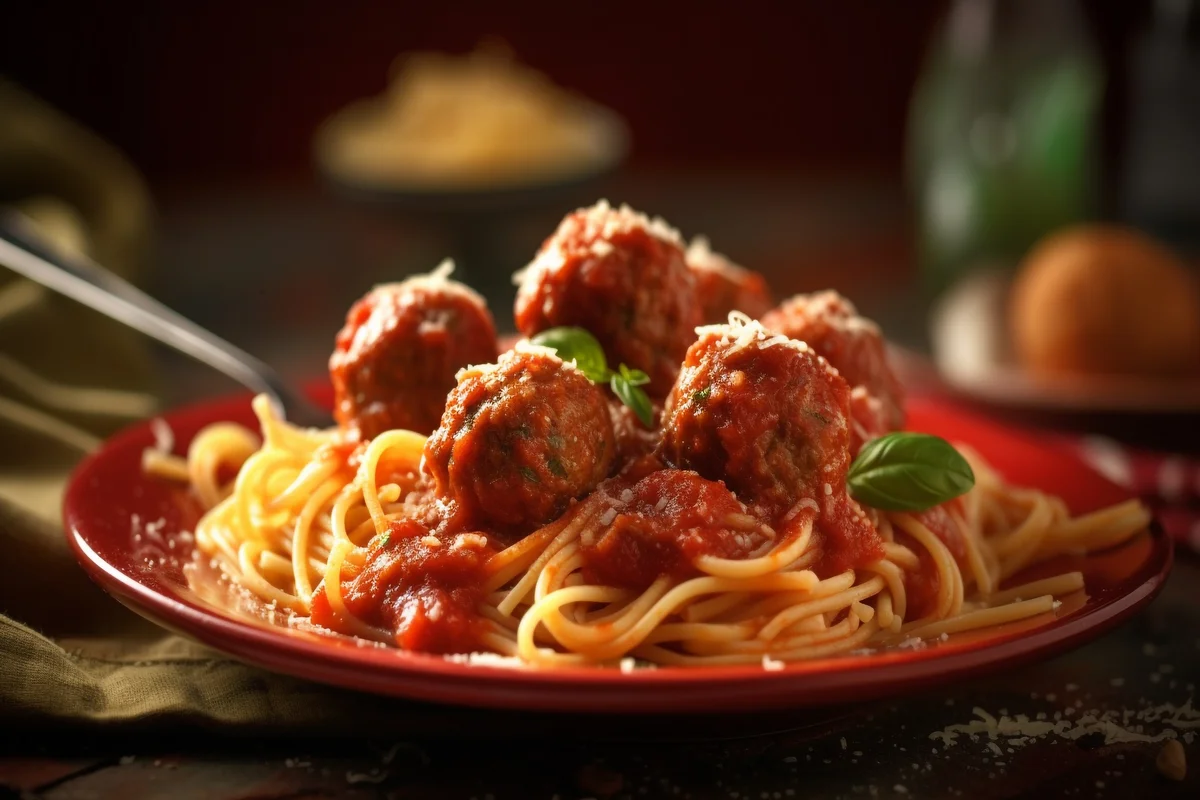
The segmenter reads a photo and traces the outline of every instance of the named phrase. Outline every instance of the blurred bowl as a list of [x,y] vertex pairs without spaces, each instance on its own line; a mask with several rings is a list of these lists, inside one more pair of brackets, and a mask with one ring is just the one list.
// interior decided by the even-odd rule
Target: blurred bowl
[[323,128],[316,137],[315,152],[317,170],[324,182],[338,195],[356,203],[417,215],[456,216],[491,215],[554,207],[565,213],[577,203],[595,201],[597,187],[618,170],[628,156],[631,138],[628,126],[616,112],[596,106],[589,109],[589,135],[594,138],[593,150],[595,156],[572,167],[532,175],[528,181],[510,179],[473,182],[457,181],[440,185],[429,180],[409,181],[381,172],[374,175],[338,169],[328,155],[330,128]]

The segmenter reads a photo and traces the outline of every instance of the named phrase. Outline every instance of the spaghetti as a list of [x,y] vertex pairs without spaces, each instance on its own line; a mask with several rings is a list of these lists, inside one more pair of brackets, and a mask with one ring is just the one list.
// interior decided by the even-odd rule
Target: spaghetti
[[[449,537],[422,536],[416,545],[427,550],[456,549],[480,555],[477,647],[539,665],[607,664],[631,656],[661,665],[736,664],[807,659],[999,625],[1053,611],[1057,599],[1084,588],[1078,571],[1001,590],[1002,582],[1025,567],[1060,554],[1090,552],[1118,544],[1149,524],[1148,511],[1134,500],[1073,519],[1059,499],[1006,484],[975,455],[964,450],[977,476],[976,486],[944,514],[965,545],[964,568],[922,515],[889,512],[875,515],[885,556],[861,568],[818,579],[811,520],[787,542],[770,543],[761,556],[739,560],[703,556],[694,563],[701,575],[681,581],[663,575],[642,591],[587,583],[582,574],[584,542],[601,534],[620,500],[601,490],[581,501],[560,518],[509,546],[494,552],[486,535],[468,531]],[[250,592],[298,615],[312,616],[317,587],[323,585],[324,622],[334,630],[382,642],[394,641],[393,631],[363,621],[347,607],[342,591],[346,575],[361,571],[394,524],[422,513],[418,476],[425,437],[402,430],[382,434],[359,451],[356,467],[337,431],[302,431],[277,418],[266,396],[253,401],[264,437],[260,447],[250,431],[231,424],[211,426],[194,439],[185,460],[147,450],[146,467],[154,473],[186,478],[210,509],[195,530],[198,551],[214,558]],[[913,616],[908,581],[928,561],[933,564],[936,592],[926,612]],[[751,529],[761,525],[751,517],[733,522]],[[223,483],[220,477],[235,469],[237,478]]]
[[[1126,540],[1149,524],[1148,511],[1135,500],[1075,518],[1057,497],[1007,484],[976,455],[934,438],[905,434],[903,397],[877,328],[834,292],[794,296],[756,321],[721,305],[762,278],[745,270],[720,272],[724,287],[697,280],[677,231],[630,209],[602,204],[570,214],[519,278],[515,322],[527,340],[502,353],[483,299],[449,278],[448,266],[429,276],[377,287],[351,309],[331,361],[338,429],[301,431],[278,418],[265,396],[253,401],[263,437],[236,425],[218,424],[199,432],[183,459],[161,447],[146,453],[147,471],[188,482],[208,509],[195,530],[196,547],[253,595],[326,629],[415,651],[455,655],[487,652],[542,666],[628,664],[630,658],[661,665],[775,664],[912,642],[1049,615],[1063,598],[1084,588],[1077,571],[1009,587],[1023,569],[1059,555],[1105,549]],[[912,460],[872,473],[866,466],[902,451],[908,441]],[[718,309],[730,323],[696,327]]]

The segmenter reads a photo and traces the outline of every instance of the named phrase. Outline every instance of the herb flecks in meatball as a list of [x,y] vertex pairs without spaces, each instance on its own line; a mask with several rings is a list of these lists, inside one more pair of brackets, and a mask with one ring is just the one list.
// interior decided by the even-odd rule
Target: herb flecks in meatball
[[524,344],[501,356],[497,363],[467,368],[460,373],[439,426],[426,443],[424,463],[440,497],[456,505],[461,524],[493,527],[509,537],[523,535],[563,514],[573,500],[586,494],[607,476],[617,452],[607,401],[601,389],[571,364],[565,363],[549,350]]
[[845,482],[850,463],[850,389],[837,371],[803,342],[766,331],[759,323],[740,317],[730,324],[701,327],[698,340],[689,349],[678,380],[665,403],[660,457],[671,466],[694,470],[709,480],[721,480],[760,515],[782,521],[794,519],[803,506],[815,510],[824,550],[824,570],[836,572],[877,559],[882,552],[878,535],[862,510],[848,495]]
[[703,319],[706,324],[723,323],[731,311],[739,311],[756,320],[771,309],[774,302],[765,279],[758,273],[737,265],[724,255],[713,251],[705,237],[695,237],[685,253],[686,262],[696,279],[698,296],[702,311]]
[[386,430],[405,429],[427,434],[437,427],[458,370],[471,364],[494,361],[498,352],[493,320],[482,298],[467,286],[447,278],[454,265],[447,261],[431,274],[376,287],[350,309],[330,360],[330,371],[335,393],[335,417],[343,428],[368,440]]
[[683,243],[678,233],[660,219],[650,219],[626,206],[615,209],[604,202],[568,215],[542,246],[534,261],[514,278],[519,286],[515,308],[515,320],[519,331],[530,337],[551,327],[576,326],[589,330],[603,346],[609,364],[623,363],[650,376],[649,395],[663,398],[673,382],[688,346],[695,338],[694,329],[703,321],[694,278],[685,261]]
[[879,329],[874,322],[861,316],[849,301],[833,290],[816,293],[796,295],[762,317],[762,324],[767,329],[804,342],[836,368],[856,394],[852,407],[852,418],[855,423],[855,453],[863,441],[904,427],[903,390],[888,362],[885,342]]

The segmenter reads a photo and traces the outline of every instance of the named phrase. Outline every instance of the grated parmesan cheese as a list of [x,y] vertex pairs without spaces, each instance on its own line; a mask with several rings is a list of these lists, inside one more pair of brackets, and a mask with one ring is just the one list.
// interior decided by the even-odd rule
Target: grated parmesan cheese
[[471,652],[473,653],[444,654],[443,659],[449,662],[474,666],[479,666],[513,668],[518,668],[524,666],[519,658],[512,656],[506,656],[489,652]]
[[[1057,712],[1054,721],[1047,721],[1042,713],[1035,721],[1022,714],[1013,717],[1003,714],[998,718],[979,707],[972,709],[977,718],[967,723],[952,725],[928,735],[930,739],[939,740],[947,747],[955,745],[960,735],[965,734],[972,739],[985,734],[991,741],[1004,736],[1010,745],[1019,747],[1039,738],[1051,735],[1073,741],[1090,734],[1102,734],[1106,744],[1140,742],[1157,742],[1181,738],[1189,743],[1194,737],[1194,729],[1200,727],[1200,712],[1193,708],[1190,699],[1181,706],[1164,704],[1139,710],[1093,710],[1082,714],[1075,720],[1065,719]],[[1145,729],[1147,724],[1160,726],[1158,732],[1146,733]],[[1130,725],[1131,721],[1144,724]]]
[[781,671],[785,668],[786,664],[784,661],[772,659],[769,654],[764,654],[762,658],[762,668],[766,671],[776,672]]
[[[557,354],[555,349],[541,345],[534,344],[527,339],[520,339],[514,346],[512,352],[529,355],[544,356],[559,361],[564,361]],[[575,366],[575,360],[568,362],[564,362]]]
[[458,535],[451,546],[456,549],[469,547],[481,549],[486,548],[488,543],[486,537],[479,533],[464,533]]
[[694,271],[721,275],[735,282],[743,281],[748,272],[745,268],[735,263],[723,254],[713,251],[707,237],[701,235],[694,237],[688,246],[685,255],[685,259],[689,267]]
[[607,200],[602,199],[591,208],[581,209],[590,228],[600,223],[601,227],[598,238],[608,240],[616,235],[640,228],[666,243],[678,246],[681,250],[686,247],[680,232],[659,216],[650,217],[633,209],[627,204],[623,204],[614,210]]
[[157,451],[165,455],[171,454],[174,448],[174,442],[175,440],[172,428],[165,420],[160,417],[156,417],[150,421],[150,428],[154,438],[154,443],[153,448]]
[[610,255],[614,249],[611,239],[635,230],[641,230],[665,243],[684,250],[685,244],[679,232],[660,217],[649,217],[625,204],[614,209],[607,200],[601,200],[593,206],[579,209],[565,218],[554,235],[546,242],[530,264],[513,274],[512,283],[520,287],[519,297],[535,293],[543,278],[559,271],[567,264],[567,257],[563,250],[562,242],[565,226],[582,226],[576,235],[588,244],[589,254],[600,259]]
[[727,323],[700,326],[695,329],[698,339],[707,342],[715,342],[729,347],[728,354],[733,355],[754,345],[762,349],[773,347],[785,347],[800,353],[812,355],[829,377],[840,375],[836,369],[823,357],[810,348],[806,342],[769,331],[757,321],[738,311],[731,311]]
[[[512,349],[501,354],[495,363],[491,363],[470,365],[459,369],[455,376],[455,381],[461,383],[466,377],[481,377],[499,371],[503,365],[507,364],[514,360],[518,354],[544,357],[562,365],[566,369],[582,373],[578,368],[575,360],[565,361],[559,357],[554,349],[540,345],[535,345],[527,339],[521,339],[515,343]],[[519,380],[526,380],[527,376],[522,376]]]
[[373,769],[368,772],[363,773],[351,771],[347,771],[346,776],[346,782],[350,784],[360,784],[364,783],[371,784],[378,784],[387,779],[389,773],[385,770]]
[[882,333],[874,321],[860,315],[852,302],[834,290],[824,290],[818,292],[795,295],[781,304],[780,309],[786,314],[798,314],[808,319],[818,319],[838,331],[849,333],[863,333],[878,336]]
[[[372,291],[371,295],[390,295],[388,302],[376,303],[365,322],[355,330],[353,338],[345,353],[335,353],[334,358],[340,361],[357,359],[360,353],[372,343],[378,341],[397,326],[400,308],[409,307],[415,301],[412,289],[435,290],[442,294],[453,295],[467,301],[486,313],[486,300],[473,289],[459,282],[449,279],[454,269],[454,262],[447,258],[431,273],[411,276],[400,282],[379,284]],[[421,321],[424,329],[444,327],[446,321],[436,318]]]
[[513,273],[511,280],[514,285],[520,287],[519,295],[535,290],[543,275],[555,273],[565,265],[566,259],[560,248],[543,247],[527,266]]

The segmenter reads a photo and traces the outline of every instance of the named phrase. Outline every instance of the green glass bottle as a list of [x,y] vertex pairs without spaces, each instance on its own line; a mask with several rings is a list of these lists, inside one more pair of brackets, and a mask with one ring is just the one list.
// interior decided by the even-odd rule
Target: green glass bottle
[[1049,231],[1066,224],[1095,217],[1099,210],[1098,125],[1103,86],[1102,69],[1078,6],[1067,0],[956,0],[926,60],[910,109],[907,164],[918,220],[919,257],[926,287],[936,294],[968,270],[982,264],[1015,264],[1033,242]]

